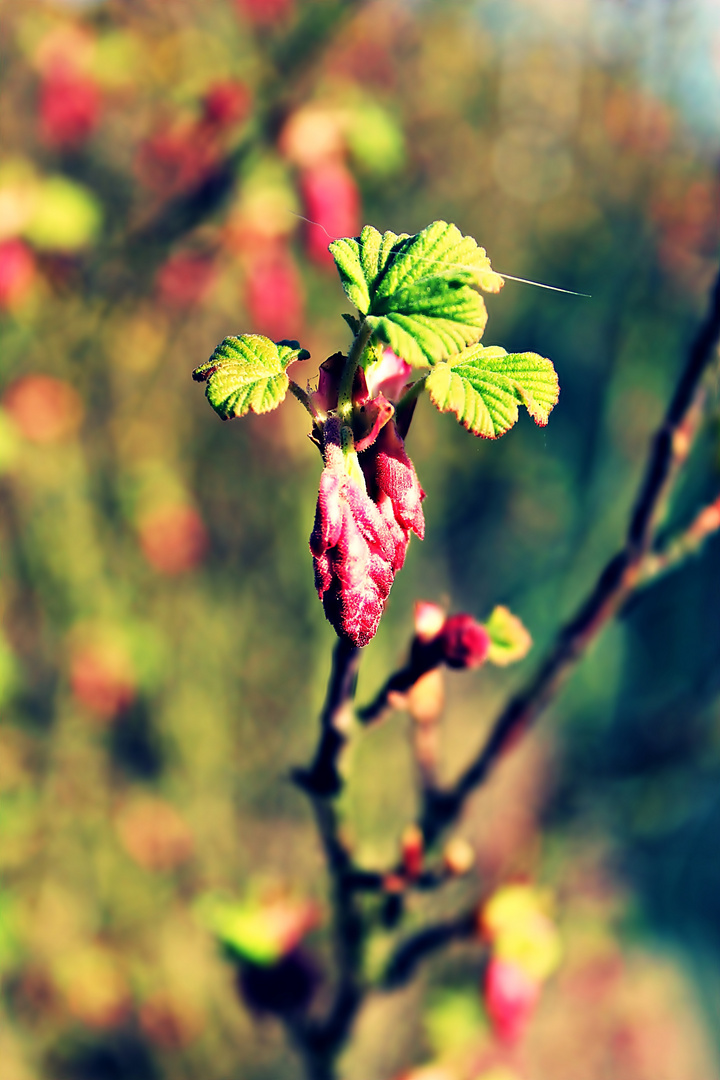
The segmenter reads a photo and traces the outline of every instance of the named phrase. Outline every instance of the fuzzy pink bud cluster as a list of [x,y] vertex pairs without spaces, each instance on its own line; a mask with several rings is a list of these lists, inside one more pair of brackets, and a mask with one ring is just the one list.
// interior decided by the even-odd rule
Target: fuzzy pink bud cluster
[[[413,467],[396,432],[378,441],[360,470],[353,469],[342,449],[340,422],[334,417],[325,423],[323,451],[325,466],[321,477],[314,529],[309,541],[314,560],[316,585],[328,619],[339,634],[359,646],[367,644],[376,632],[395,574],[403,565],[411,531],[423,538],[424,522],[420,502],[423,496]],[[382,431],[395,428],[391,420]],[[367,479],[373,483],[369,493]]]
[[[335,415],[327,419],[322,426],[321,440],[325,467],[321,477],[315,524],[309,543],[314,559],[316,585],[327,617],[338,633],[360,647],[368,643],[376,632],[395,574],[403,566],[411,532],[424,538],[423,493],[393,418],[394,408],[382,392],[391,384],[374,380],[372,398],[363,372],[359,368],[353,395],[357,426],[352,451],[343,450],[343,424]],[[322,366],[316,401],[323,410],[333,410],[337,405],[337,385],[344,358],[335,355]],[[385,364],[390,381],[406,374],[404,362],[391,355],[391,361]]]

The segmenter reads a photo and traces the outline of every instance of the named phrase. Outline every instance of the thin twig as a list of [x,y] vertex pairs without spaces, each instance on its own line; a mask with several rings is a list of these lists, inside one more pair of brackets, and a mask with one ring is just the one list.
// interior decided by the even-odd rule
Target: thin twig
[[687,528],[672,538],[661,547],[647,553],[642,563],[637,585],[638,589],[646,587],[660,577],[680,567],[691,557],[700,554],[706,541],[720,530],[720,497],[712,503],[703,507]]
[[380,689],[374,699],[366,705],[356,711],[359,721],[368,726],[382,719],[386,711],[392,707],[392,695],[397,694],[406,694],[424,675],[441,664],[442,656],[438,641],[434,638],[427,642],[416,636],[411,643],[410,655],[406,664],[390,676]]
[[380,989],[394,989],[406,984],[413,976],[419,964],[431,955],[452,942],[474,936],[477,931],[477,905],[470,910],[454,918],[428,926],[418,931],[401,942],[389,960],[380,985]]
[[293,774],[296,783],[311,794],[318,797],[336,796],[342,788],[342,780],[339,770],[339,756],[347,740],[352,720],[352,701],[354,696],[361,650],[344,638],[338,638],[333,655],[333,662],[326,700],[320,720],[321,726],[321,736],[312,764],[306,769],[296,769]]
[[310,1080],[330,1080],[334,1075],[334,1063],[349,1034],[353,1021],[364,995],[361,971],[365,928],[352,878],[354,870],[348,850],[342,841],[336,809],[329,797],[339,793],[343,783],[339,768],[339,757],[346,740],[352,717],[352,705],[361,650],[343,638],[339,638],[334,649],[332,667],[322,714],[320,740],[311,766],[305,770],[295,770],[294,779],[310,797],[330,877],[333,920],[334,954],[337,964],[337,979],[334,996],[326,1017],[318,1022],[294,1024],[291,1033],[304,1058]]
[[701,380],[715,356],[720,338],[720,272],[713,289],[708,313],[691,348],[663,422],[652,443],[646,468],[632,512],[624,545],[604,568],[591,592],[574,617],[560,630],[555,644],[537,674],[523,690],[512,699],[496,721],[485,746],[451,789],[428,793],[420,823],[429,844],[458,817],[466,799],[485,779],[509,744],[533,723],[557,693],[593,639],[622,606],[641,578],[642,566],[656,526],[659,510],[688,453],[687,439],[677,437],[695,410],[697,395],[702,394]]

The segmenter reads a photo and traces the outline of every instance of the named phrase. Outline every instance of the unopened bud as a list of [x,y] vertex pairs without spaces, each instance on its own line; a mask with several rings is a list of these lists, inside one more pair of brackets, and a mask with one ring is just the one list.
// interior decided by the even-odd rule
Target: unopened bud
[[392,895],[397,895],[403,893],[405,886],[405,881],[401,876],[395,873],[389,873],[383,879],[382,886],[385,893]]
[[442,630],[446,619],[446,615],[442,608],[435,604],[424,601],[418,601],[415,605],[414,621],[415,625],[415,635],[421,642],[426,643],[437,637]]
[[443,854],[443,859],[446,870],[451,874],[457,876],[463,875],[469,871],[475,862],[475,851],[468,841],[460,837],[454,837],[446,844]]
[[472,668],[480,666],[487,657],[490,646],[490,637],[486,629],[468,614],[457,614],[446,619],[441,633],[441,648],[442,658],[447,665],[453,668]]
[[409,879],[415,879],[421,874],[424,854],[424,839],[421,829],[413,824],[406,827],[402,834],[401,843],[402,861],[405,872]]

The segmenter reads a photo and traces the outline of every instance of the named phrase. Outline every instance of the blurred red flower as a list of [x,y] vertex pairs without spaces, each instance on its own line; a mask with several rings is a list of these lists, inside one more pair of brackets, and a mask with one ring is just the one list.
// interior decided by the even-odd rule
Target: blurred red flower
[[174,575],[189,571],[200,565],[208,546],[208,537],[206,528],[199,514],[193,507],[184,504],[159,506],[143,514],[139,522],[139,534],[141,546],[146,559],[155,570],[167,575]]
[[194,838],[186,822],[172,805],[160,799],[143,797],[131,802],[119,815],[116,826],[120,841],[127,854],[139,865],[147,870],[163,872],[174,869],[189,859],[194,852]]
[[157,195],[170,198],[198,185],[212,170],[217,160],[218,152],[212,140],[197,137],[197,125],[188,123],[172,128],[162,128],[151,135],[140,144],[134,161],[134,171],[139,183]]
[[29,440],[39,443],[52,443],[60,441],[75,432],[81,423],[83,415],[82,399],[69,383],[48,375],[27,375],[16,380],[6,391],[3,397],[3,405],[23,435]]
[[119,644],[107,641],[80,644],[73,652],[70,668],[70,683],[74,698],[101,719],[110,720],[129,706],[135,698],[136,692],[134,672],[128,656]]
[[40,91],[39,114],[41,136],[46,145],[55,148],[75,148],[85,142],[97,126],[101,111],[101,96],[95,81],[87,75],[74,71],[69,65],[54,66],[43,76]]
[[328,244],[336,238],[359,235],[361,225],[361,205],[360,196],[354,177],[347,167],[340,160],[327,160],[301,173],[300,186],[305,214],[313,223],[306,226],[306,250],[309,257],[320,265],[334,266],[334,260],[328,249]]
[[250,91],[246,84],[233,80],[227,80],[212,85],[205,94],[203,101],[205,122],[219,127],[223,127],[239,123],[247,117],[251,104],[251,96]]
[[531,977],[522,967],[515,963],[494,957],[489,961],[485,982],[485,1002],[488,1013],[498,1038],[507,1043],[515,1043],[521,1038],[536,1006],[540,990],[539,982]]
[[294,0],[236,0],[236,5],[241,15],[256,25],[261,26],[271,26],[291,16],[294,10]]
[[245,298],[253,332],[263,333],[275,341],[295,336],[302,321],[304,304],[300,275],[290,252],[283,245],[270,245],[254,254],[247,270]]
[[29,293],[36,276],[36,265],[32,251],[21,239],[11,238],[0,243],[0,311],[11,310],[20,305]]
[[191,253],[178,253],[170,257],[159,269],[156,280],[159,299],[170,307],[185,308],[204,301],[215,281],[216,275],[214,263],[210,256]]

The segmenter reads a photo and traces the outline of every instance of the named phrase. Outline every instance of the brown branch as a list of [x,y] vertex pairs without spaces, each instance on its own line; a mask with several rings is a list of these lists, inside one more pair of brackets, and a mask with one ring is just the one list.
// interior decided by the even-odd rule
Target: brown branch
[[347,739],[352,721],[352,701],[354,696],[361,650],[344,638],[338,638],[333,655],[333,662],[326,700],[321,716],[321,737],[312,763],[308,768],[294,770],[293,777],[296,783],[313,796],[321,798],[335,796],[341,791],[343,782],[339,770],[339,758]]
[[380,984],[380,988],[386,990],[394,989],[406,984],[413,976],[420,963],[434,953],[454,941],[466,939],[475,935],[477,931],[477,905],[470,910],[454,918],[424,927],[401,942],[391,956]]
[[631,515],[624,545],[607,564],[589,595],[573,618],[560,630],[555,644],[536,675],[520,693],[512,699],[496,721],[485,746],[451,789],[427,793],[420,825],[429,844],[458,817],[466,799],[486,778],[506,748],[533,723],[558,692],[593,639],[622,606],[641,578],[642,566],[652,539],[660,508],[688,454],[694,419],[699,411],[698,397],[703,393],[701,380],[716,355],[720,334],[720,271],[713,290],[707,315],[690,350],[687,362],[681,373],[663,422],[652,443],[645,471]]
[[423,641],[416,636],[412,641],[409,658],[406,664],[390,676],[372,701],[358,710],[356,714],[360,722],[368,726],[382,719],[386,711],[392,707],[392,698],[394,694],[404,695],[427,673],[440,665],[442,657],[438,639]]
[[327,693],[320,719],[320,739],[310,768],[294,771],[294,780],[310,797],[330,876],[333,919],[334,954],[337,965],[337,979],[333,1000],[326,1016],[321,1021],[292,1023],[291,1034],[303,1057],[309,1080],[332,1080],[335,1062],[349,1035],[352,1024],[365,992],[361,973],[363,945],[366,931],[353,881],[354,868],[348,850],[342,841],[336,809],[330,797],[339,794],[343,783],[339,768],[339,758],[352,722],[352,705],[361,650],[340,637],[335,646]]

